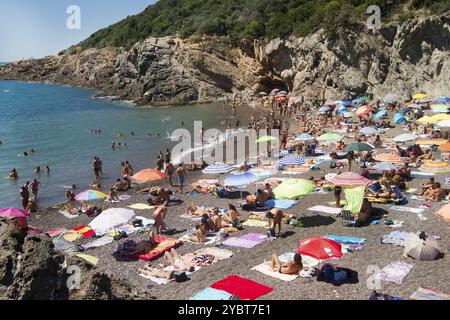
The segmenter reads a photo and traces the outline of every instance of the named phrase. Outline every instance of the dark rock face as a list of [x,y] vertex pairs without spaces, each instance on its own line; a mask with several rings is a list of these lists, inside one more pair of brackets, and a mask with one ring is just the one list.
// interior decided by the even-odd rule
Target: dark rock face
[[234,46],[224,38],[193,38],[183,41],[175,37],[151,38],[136,44],[128,51],[119,48],[91,49],[82,52],[64,53],[58,56],[12,63],[0,68],[0,79],[44,81],[98,89],[98,95],[114,96],[124,100],[133,100],[139,104],[164,105],[177,105],[208,102],[227,99],[238,93],[248,102],[252,101],[260,91],[269,91],[275,87],[290,89],[294,95],[303,94],[307,100],[341,99],[366,93],[382,98],[385,94],[394,92],[406,99],[411,92],[424,91],[431,95],[450,95],[450,19],[448,13],[441,16],[419,17],[399,25],[384,25],[376,34],[362,26],[341,33],[330,41],[320,31],[304,38],[274,39],[270,41],[253,41],[244,40]]
[[[54,251],[52,239],[44,235],[27,235],[19,230],[13,225],[4,220],[0,220],[0,300],[29,300],[88,299],[123,299],[152,298],[144,293],[140,293],[136,296],[132,291],[131,286],[116,277],[112,277],[102,272],[79,257],[66,255]],[[67,266],[77,266],[81,272],[80,285],[78,290],[74,289],[69,291],[67,284],[71,274],[68,270]]]

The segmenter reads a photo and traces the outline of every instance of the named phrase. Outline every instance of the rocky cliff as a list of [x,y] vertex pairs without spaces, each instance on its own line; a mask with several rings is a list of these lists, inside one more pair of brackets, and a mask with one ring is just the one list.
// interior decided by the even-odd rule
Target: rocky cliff
[[[99,271],[95,267],[78,257],[65,255],[54,251],[54,247],[51,239],[43,235],[27,235],[6,221],[0,219],[0,300],[48,300],[113,299],[122,299],[151,298],[144,293],[135,293],[131,286],[122,280]],[[81,271],[79,289],[69,290],[67,284],[73,272],[68,266],[77,266]]]
[[269,91],[276,86],[288,89],[295,95],[302,94],[307,99],[321,100],[346,98],[364,94],[373,94],[375,98],[394,92],[404,98],[421,90],[432,95],[450,95],[450,16],[446,15],[416,18],[401,24],[387,24],[374,34],[364,26],[351,30],[342,31],[331,40],[321,31],[304,38],[298,38],[246,41],[234,45],[222,38],[198,37],[182,40],[175,37],[151,38],[136,44],[128,51],[119,48],[91,49],[80,52],[64,52],[57,56],[12,63],[0,68],[0,79],[45,81],[99,89],[99,95],[116,96],[124,100],[133,100],[140,104],[168,105],[209,102],[229,98],[238,92],[247,102],[253,100],[259,91]]

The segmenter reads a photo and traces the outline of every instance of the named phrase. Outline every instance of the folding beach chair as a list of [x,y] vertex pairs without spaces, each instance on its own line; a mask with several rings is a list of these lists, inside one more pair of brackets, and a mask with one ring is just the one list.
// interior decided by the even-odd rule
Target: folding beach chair
[[342,221],[342,225],[344,226],[348,226],[350,225],[354,227],[356,223],[356,221],[352,214],[350,210],[342,210],[341,215]]

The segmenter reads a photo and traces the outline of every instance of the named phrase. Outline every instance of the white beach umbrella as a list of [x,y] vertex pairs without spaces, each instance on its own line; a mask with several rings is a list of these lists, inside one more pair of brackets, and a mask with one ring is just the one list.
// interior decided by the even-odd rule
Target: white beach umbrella
[[436,260],[441,254],[442,256],[442,251],[437,241],[431,238],[426,237],[425,239],[422,239],[416,234],[409,236],[405,241],[404,255],[411,257],[417,260],[425,260],[429,261]]
[[97,234],[103,234],[119,226],[127,223],[131,221],[135,216],[135,214],[133,210],[121,208],[112,208],[104,211],[97,217],[93,220],[91,222],[89,225]]
[[393,138],[393,141],[396,142],[401,142],[414,141],[419,139],[420,137],[414,134],[406,133],[405,134],[401,134]]
[[436,124],[438,127],[445,128],[449,128],[450,126],[450,119],[446,119],[448,120],[443,120],[439,122]]

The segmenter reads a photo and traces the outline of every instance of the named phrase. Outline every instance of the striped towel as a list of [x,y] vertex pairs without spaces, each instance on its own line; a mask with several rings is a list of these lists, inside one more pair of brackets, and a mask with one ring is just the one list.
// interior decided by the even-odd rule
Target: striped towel
[[450,300],[450,294],[439,292],[435,290],[427,288],[419,287],[419,289],[414,292],[409,298],[411,300]]

